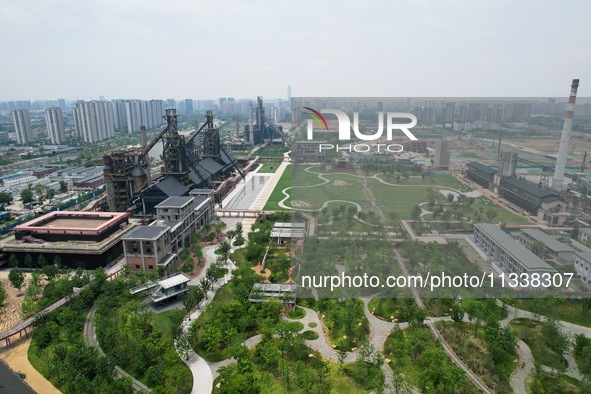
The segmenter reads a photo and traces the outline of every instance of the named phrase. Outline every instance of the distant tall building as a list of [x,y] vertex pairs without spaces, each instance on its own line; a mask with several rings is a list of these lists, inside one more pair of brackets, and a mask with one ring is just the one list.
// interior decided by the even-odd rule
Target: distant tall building
[[435,149],[434,166],[443,169],[449,168],[450,162],[450,155],[448,145],[448,141],[444,140],[439,140],[436,142]]
[[112,102],[100,101],[93,101],[87,102],[79,101],[73,110],[73,115],[77,136],[88,143],[95,143],[110,138],[114,136],[114,119],[112,106]]
[[185,99],[185,113],[189,115],[194,113],[193,108],[193,100],[191,99]]
[[61,144],[65,142],[65,132],[63,114],[61,108],[54,107],[46,110],[45,114],[45,118],[47,127],[48,135],[52,144]]
[[64,110],[68,109],[66,107],[66,103],[65,99],[59,99],[57,100],[58,106],[59,108],[63,110]]
[[33,131],[32,130],[29,111],[25,109],[20,109],[11,111],[14,127],[16,132],[17,140],[17,144],[25,144],[30,143],[34,141]]
[[126,128],[126,115],[125,100],[120,99],[111,100],[113,110],[114,126],[116,130],[120,130]]
[[156,128],[163,124],[162,116],[164,113],[163,102],[160,100],[151,100],[147,101],[139,100],[126,100],[125,105],[126,119],[127,129],[130,134],[138,133],[141,126],[145,126],[147,130]]

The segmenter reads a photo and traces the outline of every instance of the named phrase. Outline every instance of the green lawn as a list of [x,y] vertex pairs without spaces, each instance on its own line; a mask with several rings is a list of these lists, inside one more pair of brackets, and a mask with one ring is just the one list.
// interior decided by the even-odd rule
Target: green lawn
[[525,379],[527,393],[534,394],[552,394],[556,393],[573,394],[581,393],[581,382],[569,376],[564,375],[554,376],[547,372],[543,372],[540,378],[536,379],[534,375],[530,375]]
[[509,303],[514,307],[536,313],[543,316],[552,317],[556,319],[587,327],[591,327],[591,309],[585,309],[585,304],[586,300],[549,299],[514,299]]
[[281,161],[264,161],[266,162],[262,162],[262,165],[257,172],[260,173],[274,173],[278,170],[277,169],[281,163]]
[[[305,201],[308,205],[306,209],[320,209],[324,202],[331,200],[342,200],[349,201],[359,204],[363,210],[369,209],[370,205],[360,184],[359,177],[352,173],[340,172],[326,172],[321,166],[306,167],[301,165],[295,174],[291,174],[291,166],[285,171],[265,206],[265,210],[283,210],[277,204],[285,197],[281,190],[290,188],[287,192],[291,197],[284,202],[289,206],[292,200]],[[438,174],[433,177],[400,179],[396,180],[394,176],[383,174],[377,176],[388,184],[384,184],[371,174],[366,176],[367,183],[384,215],[395,214],[401,219],[411,219],[411,211],[415,205],[428,201],[430,190],[436,191],[436,199],[440,202],[446,202],[448,198],[438,191],[448,188],[466,192],[471,190],[450,174]],[[511,212],[484,197],[476,198],[472,208],[465,205],[460,206],[464,216],[478,222],[485,222],[528,223],[527,219]],[[330,181],[322,185],[324,181],[315,174],[307,171],[322,173],[322,177]],[[334,181],[346,182],[338,186]],[[494,212],[489,220],[487,214]]]

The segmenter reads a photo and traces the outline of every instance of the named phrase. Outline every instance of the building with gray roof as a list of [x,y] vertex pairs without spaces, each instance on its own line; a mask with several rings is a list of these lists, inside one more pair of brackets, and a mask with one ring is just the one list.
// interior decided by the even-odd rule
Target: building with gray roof
[[534,254],[523,245],[506,233],[498,226],[494,224],[483,223],[479,223],[474,225],[474,242],[479,248],[489,259],[492,263],[494,269],[507,273],[530,273],[557,272],[552,267],[539,257]]

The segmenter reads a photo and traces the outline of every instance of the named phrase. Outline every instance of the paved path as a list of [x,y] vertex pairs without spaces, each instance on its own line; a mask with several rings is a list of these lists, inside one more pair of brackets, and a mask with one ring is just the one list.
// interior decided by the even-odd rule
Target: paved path
[[[213,387],[214,375],[207,361],[201,357],[191,349],[188,352],[188,359],[182,358],[189,367],[193,376],[193,383],[192,394],[211,394]],[[201,302],[185,319],[182,324],[182,328],[183,332],[187,332],[192,322],[200,316],[202,312],[215,296],[215,292],[232,278],[232,272],[236,267],[232,261],[228,260],[227,269],[228,267],[228,273],[214,284],[208,293],[206,299]],[[208,247],[204,248],[204,255],[210,265],[217,257],[214,252],[216,246]],[[206,274],[204,269],[201,274],[196,278],[197,282]],[[233,247],[231,251],[237,249]]]
[[[532,373],[534,366],[534,358],[528,345],[521,340],[517,340],[518,351],[522,359],[523,367],[512,375],[510,383],[514,392],[520,394],[526,394],[525,379]],[[537,315],[531,312],[515,308],[509,305],[505,305],[509,316],[499,322],[503,326],[507,326],[513,319],[522,318],[544,321],[545,317]],[[578,334],[582,334],[591,338],[591,328],[577,325],[559,320],[559,324],[564,333],[572,337]],[[578,369],[571,348],[568,352],[565,356],[568,364],[565,374],[579,380],[584,378]],[[555,372],[552,368],[544,366],[544,369],[549,372]],[[503,305],[500,301],[496,301],[499,306]]]

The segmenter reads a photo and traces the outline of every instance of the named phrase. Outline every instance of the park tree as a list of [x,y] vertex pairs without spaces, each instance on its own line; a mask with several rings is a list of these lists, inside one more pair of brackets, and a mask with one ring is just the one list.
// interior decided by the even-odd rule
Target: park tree
[[421,212],[421,208],[419,205],[415,205],[412,210],[411,212],[411,216],[413,220],[419,220],[420,218]]
[[546,246],[544,242],[541,240],[537,240],[532,243],[530,248],[531,252],[535,254],[536,256],[540,256],[540,258],[543,254]]
[[38,262],[37,260],[38,266],[42,268],[46,266],[48,262],[47,262],[46,258],[42,255],[39,255]]
[[235,233],[237,238],[239,238],[243,237],[243,226],[241,222],[237,222],[234,229]]
[[27,204],[33,201],[33,193],[31,190],[27,189],[23,189],[20,194],[22,203],[25,204]]
[[12,267],[18,267],[18,260],[17,256],[14,253],[10,255],[9,261],[9,265]]
[[462,306],[459,302],[456,301],[452,306],[451,310],[450,315],[453,321],[457,323],[462,321],[464,314],[464,310]]
[[59,189],[60,193],[66,193],[68,190],[68,186],[66,181],[62,180],[60,180],[59,183]]
[[13,200],[13,198],[12,194],[5,192],[1,191],[3,192],[0,192],[0,204],[3,205],[11,204]]
[[24,261],[24,263],[25,267],[29,268],[33,267],[33,260],[31,255],[27,253],[25,256]]
[[453,193],[451,193],[447,194],[448,203],[449,201],[450,203],[453,202],[455,197]]
[[23,271],[17,268],[11,270],[8,276],[8,278],[12,286],[15,288],[20,292],[20,290],[23,284],[25,279]]

